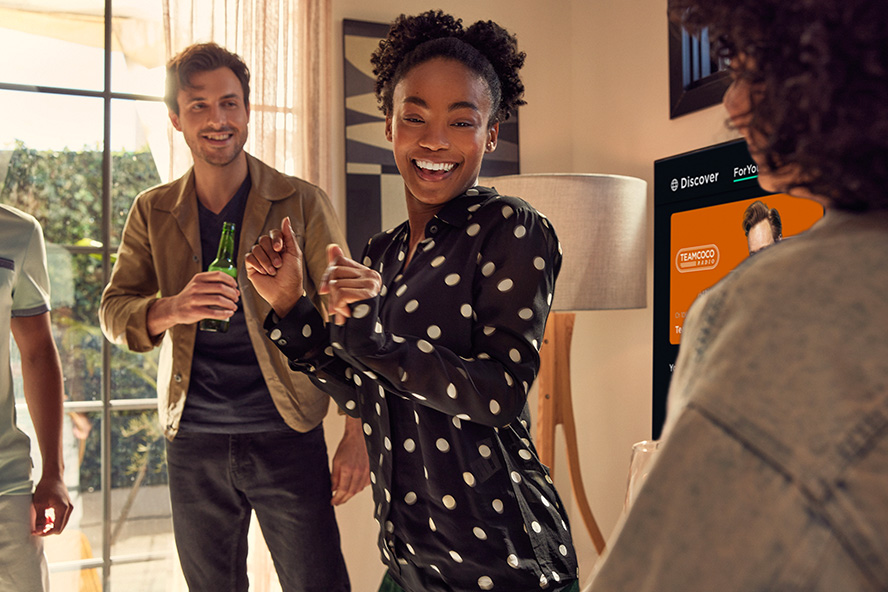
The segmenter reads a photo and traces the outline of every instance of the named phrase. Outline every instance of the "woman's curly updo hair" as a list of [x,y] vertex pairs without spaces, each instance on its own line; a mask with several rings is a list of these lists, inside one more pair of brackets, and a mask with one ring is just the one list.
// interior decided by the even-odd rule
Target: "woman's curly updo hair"
[[786,167],[803,172],[799,186],[830,200],[832,207],[857,211],[888,208],[888,15],[888,1],[878,0],[669,0],[670,16],[693,32],[709,27],[718,55],[732,59],[733,75],[757,86],[752,101],[750,131],[762,139],[760,149],[772,171]]
[[382,111],[388,116],[393,110],[393,94],[395,86],[413,67],[435,58],[453,59],[463,64],[485,80],[491,94],[492,112],[490,124],[507,120],[513,110],[526,103],[522,98],[525,88],[517,72],[524,64],[525,53],[518,51],[516,37],[492,21],[479,21],[467,28],[462,27],[462,21],[440,11],[429,11],[416,16],[399,16],[391,26],[388,36],[379,43],[371,58],[374,74],[377,78],[375,90]]

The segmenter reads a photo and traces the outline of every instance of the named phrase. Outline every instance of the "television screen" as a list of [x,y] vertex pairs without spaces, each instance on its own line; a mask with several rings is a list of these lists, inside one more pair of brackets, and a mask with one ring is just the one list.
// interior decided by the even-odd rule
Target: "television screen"
[[757,170],[743,140],[737,140],[658,160],[654,164],[654,225],[653,402],[652,438],[659,439],[665,417],[667,394],[679,347],[685,315],[693,301],[766,243],[774,240],[774,225],[767,221],[746,233],[744,221],[751,204],[762,201],[766,213],[773,218],[775,210],[782,225],[782,240],[787,240],[808,228],[823,215],[823,208],[813,201],[763,191],[757,181]]

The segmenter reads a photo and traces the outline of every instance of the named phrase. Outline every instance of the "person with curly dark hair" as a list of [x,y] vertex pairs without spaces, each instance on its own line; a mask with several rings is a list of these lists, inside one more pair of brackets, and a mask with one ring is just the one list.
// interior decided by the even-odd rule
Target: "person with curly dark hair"
[[591,592],[803,590],[807,592],[871,592],[888,590],[888,297],[888,6],[884,0],[670,0],[671,12],[693,31],[708,26],[721,55],[730,58],[733,83],[723,99],[732,124],[746,139],[766,190],[812,199],[824,205],[826,215],[809,230],[749,258],[693,304],[688,313],[669,395],[669,408],[658,458],[609,551],[595,570]]
[[465,26],[450,15],[435,11],[397,19],[372,57],[386,133],[404,183],[409,220],[370,239],[359,262],[346,258],[337,245],[328,248],[329,265],[321,290],[327,293],[335,321],[326,326],[304,296],[300,254],[288,224],[262,238],[248,259],[248,275],[275,312],[266,321],[267,334],[289,358],[293,367],[309,374],[349,414],[362,419],[370,460],[376,519],[380,525],[379,546],[387,570],[381,592],[497,590],[509,592],[578,590],[577,565],[565,509],[531,441],[526,399],[539,367],[538,353],[561,261],[558,239],[547,219],[522,200],[477,185],[483,157],[496,148],[499,126],[522,101],[523,86],[517,72],[525,60],[513,35],[491,21]]

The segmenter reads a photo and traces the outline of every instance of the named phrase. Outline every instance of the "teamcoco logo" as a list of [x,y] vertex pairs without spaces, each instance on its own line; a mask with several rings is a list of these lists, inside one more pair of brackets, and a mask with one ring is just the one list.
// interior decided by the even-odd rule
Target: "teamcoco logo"
[[717,245],[713,244],[679,249],[676,255],[675,262],[676,269],[680,273],[685,273],[710,270],[715,269],[718,265],[720,258],[720,253]]
[[697,176],[689,176],[678,178],[673,178],[670,184],[671,190],[674,192],[680,189],[685,189],[700,186],[718,182],[719,172],[714,172]]

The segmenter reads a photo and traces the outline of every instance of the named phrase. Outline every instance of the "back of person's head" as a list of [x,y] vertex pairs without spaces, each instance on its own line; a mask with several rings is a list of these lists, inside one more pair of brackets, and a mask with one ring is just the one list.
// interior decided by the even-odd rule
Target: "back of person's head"
[[375,94],[385,115],[391,114],[394,88],[403,77],[414,67],[435,58],[451,59],[459,62],[484,79],[490,92],[492,107],[492,119],[489,124],[505,121],[513,110],[526,102],[522,99],[524,88],[518,73],[524,62],[525,54],[518,51],[516,37],[492,21],[479,21],[467,28],[463,28],[462,21],[440,11],[430,11],[416,16],[399,16],[393,24],[387,37],[381,42],[371,58],[377,80]]
[[776,208],[769,208],[765,203],[757,200],[748,206],[744,213],[743,222],[744,235],[748,236],[751,229],[762,221],[768,221],[771,230],[772,238],[776,242],[782,239],[782,223],[779,212]]
[[171,59],[167,65],[166,84],[164,102],[171,111],[179,116],[179,109],[177,98],[179,90],[190,88],[192,75],[199,72],[211,71],[225,67],[229,68],[235,75],[241,83],[244,97],[244,105],[249,108],[250,78],[250,72],[246,65],[238,55],[223,48],[215,43],[210,42],[191,45]]
[[888,209],[888,42],[888,2],[880,0],[669,0],[670,14],[694,32],[708,26],[719,55],[733,60],[734,75],[753,84],[750,131],[763,139],[759,149],[771,170],[801,171],[801,177],[795,185],[830,200],[832,207],[851,210]]

